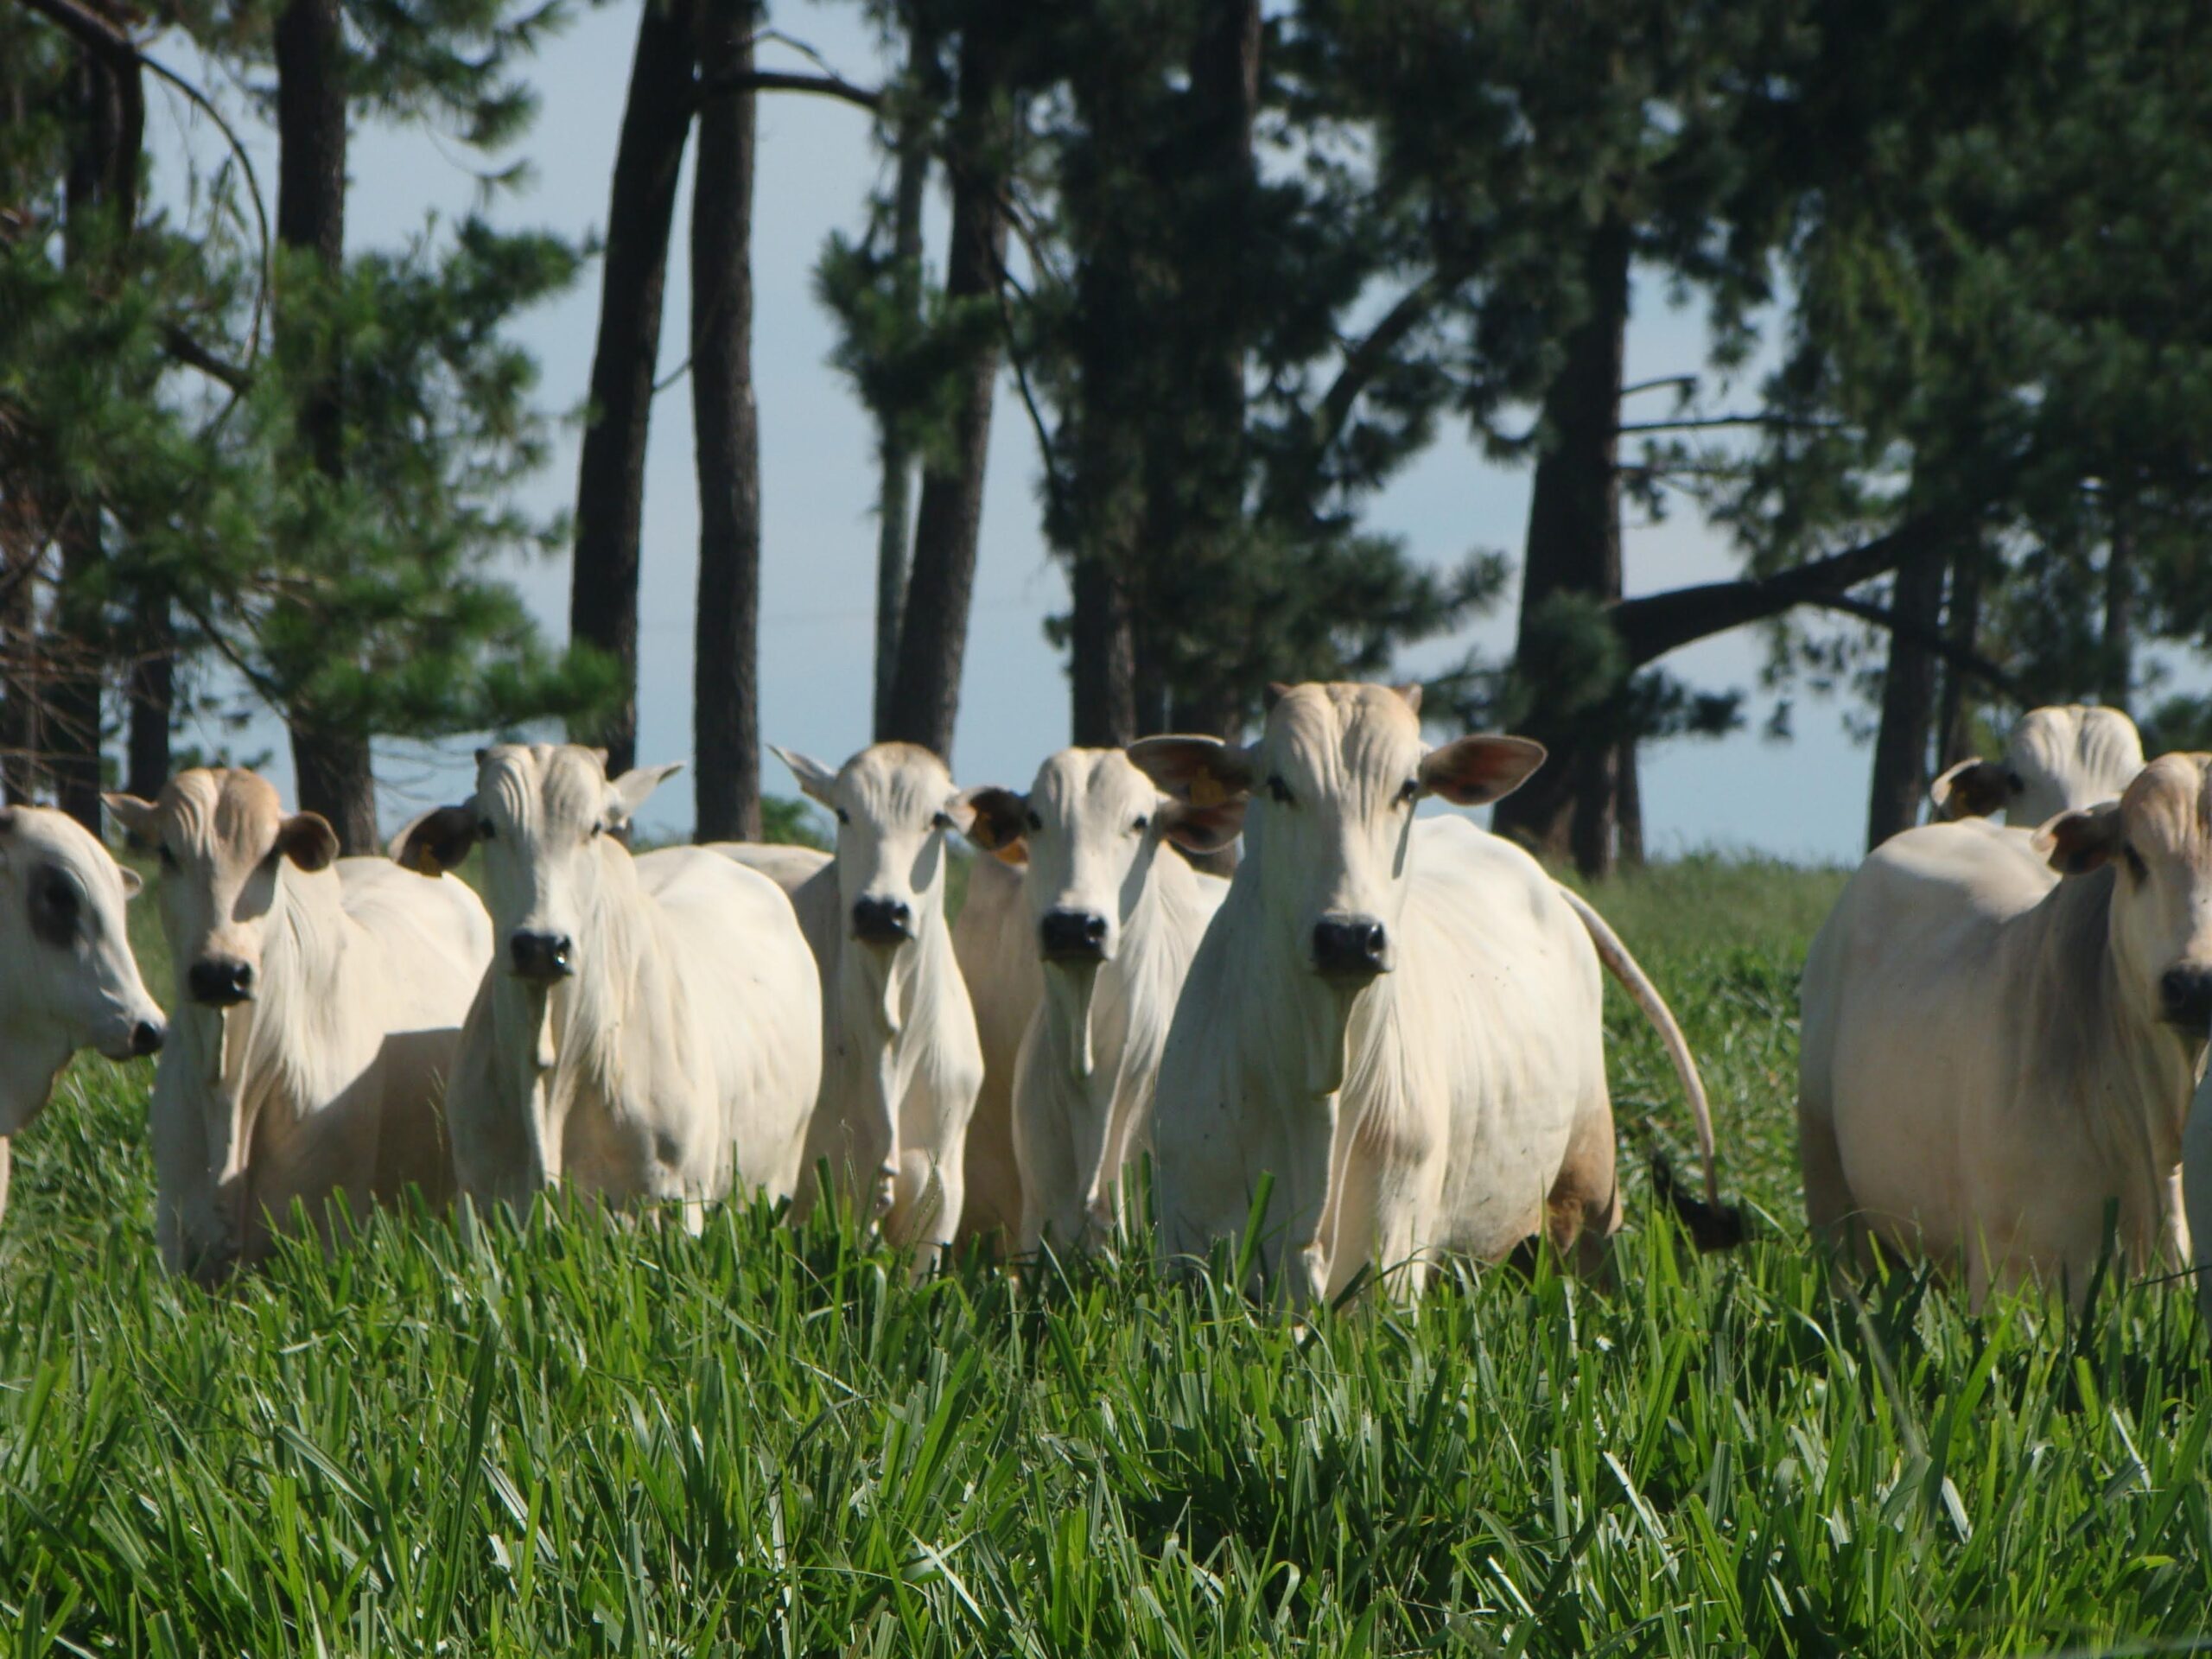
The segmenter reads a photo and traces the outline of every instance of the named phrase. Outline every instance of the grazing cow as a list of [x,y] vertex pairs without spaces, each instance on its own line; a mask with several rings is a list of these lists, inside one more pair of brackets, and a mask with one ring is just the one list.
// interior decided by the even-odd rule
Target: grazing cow
[[2075,704],[2030,709],[2013,725],[2002,761],[1977,760],[1958,763],[1936,779],[1929,790],[1940,817],[1951,820],[2005,812],[2007,824],[2031,831],[2061,813],[2118,798],[2145,764],[2139,734],[2127,715],[2114,709]]
[[1163,1251],[1180,1256],[1243,1231],[1263,1175],[1277,1181],[1258,1260],[1299,1298],[1332,1299],[1371,1268],[1402,1291],[1418,1291],[1442,1250],[1496,1259],[1541,1232],[1596,1269],[1621,1216],[1601,1031],[1601,965],[1611,969],[1662,1030],[1710,1147],[1703,1092],[1665,1006],[1608,928],[1519,848],[1459,818],[1414,818],[1424,796],[1476,806],[1509,794],[1542,761],[1541,747],[1516,736],[1474,735],[1425,751],[1416,688],[1312,684],[1274,690],[1262,737],[1248,748],[1190,736],[1141,740],[1128,753],[1171,797],[1202,810],[1250,796],[1243,860],[1192,967],[1160,1065],[1154,1123],[1155,1186]]
[[1016,1059],[1032,1015],[1044,998],[1044,983],[1020,860],[1027,856],[1026,846],[1018,841],[995,855],[973,860],[963,903],[951,929],[955,954],[972,1002],[984,1064],[983,1077],[967,1135],[964,1167],[965,1195],[957,1244],[984,1241],[995,1249],[1009,1248],[1019,1234],[1021,1219],[1021,1184],[1014,1141],[1012,1101]]
[[166,1265],[207,1281],[261,1258],[299,1200],[320,1230],[332,1225],[332,1199],[356,1216],[415,1185],[433,1203],[449,1198],[452,1175],[440,1111],[463,1011],[490,953],[490,925],[475,895],[460,881],[424,884],[374,858],[339,859],[336,833],[315,812],[285,813],[273,785],[249,770],[192,768],[171,779],[155,802],[111,793],[107,804],[133,836],[160,852],[160,910],[176,978],[175,1028],[157,1070],[149,1116],[157,1183],[157,1236]]
[[965,1139],[983,1070],[975,1016],[952,948],[944,911],[948,833],[966,829],[973,810],[938,756],[912,744],[880,743],[861,751],[838,770],[777,747],[806,795],[832,810],[838,822],[836,856],[793,849],[723,842],[715,849],[769,874],[790,893],[820,972],[823,1073],[806,1165],[827,1159],[840,1193],[899,1246],[918,1246],[917,1268],[926,1268],[957,1234],[963,1208]]
[[1069,748],[1046,759],[1025,797],[999,788],[976,791],[971,837],[988,852],[1027,846],[1025,956],[1041,963],[1043,991],[1021,1037],[1011,1084],[1010,1122],[1021,1196],[1017,1248],[1030,1254],[1047,1237],[1062,1250],[1077,1248],[1109,1235],[1118,1219],[1120,1173],[1149,1143],[1153,1090],[1167,1030],[1198,944],[1228,890],[1224,880],[1197,873],[1170,845],[1209,853],[1235,839],[1244,815],[1242,798],[1203,810],[1165,798],[1120,749]]
[[2175,754],[2144,767],[2118,799],[2056,816],[2031,838],[1978,821],[1927,825],[1892,837],[1865,861],[1814,941],[1802,981],[1799,1127],[1808,1212],[1816,1235],[1855,1248],[1867,1236],[1964,1267],[1972,1301],[2032,1276],[2059,1279],[2078,1303],[2102,1243],[2105,1209],[2117,1202],[2119,1245],[2133,1267],[2187,1258],[2177,1183],[2185,1119],[2212,1010],[2212,756]]
[[394,858],[424,874],[452,869],[479,842],[499,954],[474,993],[448,1096],[456,1173],[463,1192],[521,1207],[545,1187],[562,1184],[611,1203],[681,1200],[691,1231],[702,1226],[704,1204],[735,1190],[782,1198],[795,1192],[819,1074],[818,1006],[812,965],[789,902],[776,884],[702,849],[677,847],[633,856],[618,834],[675,765],[633,770],[609,781],[602,750],[542,743],[481,749],[474,798],[427,815],[394,839]]
[[127,938],[124,908],[142,886],[136,873],[119,865],[97,839],[67,815],[50,809],[21,806],[0,808],[0,1214],[4,1214],[10,1165],[10,1141],[44,1109],[59,1073],[79,1048],[92,1047],[116,1061],[154,1053],[162,1048],[168,1028],[145,989]]

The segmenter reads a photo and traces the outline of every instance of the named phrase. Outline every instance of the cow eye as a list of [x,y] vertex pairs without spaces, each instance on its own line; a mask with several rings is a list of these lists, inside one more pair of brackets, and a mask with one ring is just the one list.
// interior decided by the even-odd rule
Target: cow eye
[[33,884],[30,898],[30,920],[35,934],[44,942],[56,946],[67,944],[76,931],[79,912],[79,895],[73,883],[57,873],[46,872]]
[[2132,844],[2125,844],[2122,849],[2132,877],[2139,882],[2147,877],[2147,868],[2144,860]]
[[1278,804],[1287,806],[1294,804],[1293,795],[1280,774],[1270,774],[1266,780],[1266,785],[1273,800]]
[[948,813],[939,810],[932,816],[931,823],[932,830],[948,831],[954,828],[953,821]]
[[1421,789],[1420,779],[1416,777],[1407,779],[1398,793],[1397,799],[1399,804],[1410,805],[1417,799]]
[[841,805],[836,809],[836,817],[838,823],[849,825],[851,819],[848,810]]
[[590,828],[589,834],[592,838],[596,838],[601,836],[606,830],[607,827],[604,821],[594,822]]
[[480,837],[485,841],[493,840],[495,834],[495,826],[490,819],[486,818],[480,821],[477,826]]
[[1148,829],[1151,820],[1147,815],[1138,815],[1132,824],[1132,833],[1142,836]]
[[1044,827],[1040,816],[1033,810],[1030,810],[1026,813],[1027,823],[1032,832],[1040,832]]
[[162,868],[174,871],[178,866],[178,861],[172,849],[164,842],[158,847],[158,861]]

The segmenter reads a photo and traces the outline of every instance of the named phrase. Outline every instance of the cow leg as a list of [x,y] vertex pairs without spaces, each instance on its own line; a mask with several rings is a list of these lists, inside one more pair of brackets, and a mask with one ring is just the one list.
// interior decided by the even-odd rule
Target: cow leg
[[1561,1166],[1546,1201],[1547,1233],[1553,1247],[1564,1259],[1571,1250],[1577,1276],[1593,1282],[1611,1283],[1611,1238],[1621,1224],[1622,1209],[1618,1181],[1616,1135],[1609,1098],[1602,1093],[1579,1113],[1572,1128]]
[[1808,1218],[1815,1243],[1833,1253],[1839,1267],[1857,1258],[1858,1249],[1852,1218],[1857,1208],[1847,1179],[1832,1118],[1823,1102],[1816,1102],[1802,1090],[1798,1110],[1799,1147]]

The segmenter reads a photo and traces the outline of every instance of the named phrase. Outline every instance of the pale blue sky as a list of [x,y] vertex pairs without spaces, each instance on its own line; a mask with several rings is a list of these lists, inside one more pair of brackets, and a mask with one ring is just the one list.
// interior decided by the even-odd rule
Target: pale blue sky
[[[765,739],[836,761],[867,741],[876,486],[871,427],[844,380],[826,365],[833,329],[810,296],[810,271],[828,232],[861,226],[864,194],[879,165],[862,111],[820,99],[780,94],[762,99],[755,232],[755,370],[761,423],[765,563],[760,658]],[[1046,554],[1037,519],[1035,442],[1012,387],[1002,385],[994,430],[976,599],[953,765],[962,782],[1026,784],[1042,755],[1068,741],[1068,703],[1063,664],[1041,636],[1041,619],[1065,605],[1065,579]],[[1757,734],[1771,704],[1754,696],[1746,730],[1719,742],[1675,742],[1647,749],[1644,799],[1652,850],[1747,846],[1803,859],[1855,859],[1863,831],[1868,756],[1844,734],[1841,706],[1800,700],[1794,741],[1777,744]],[[520,150],[535,173],[531,187],[493,201],[495,221],[580,233],[602,226],[637,12],[627,3],[584,10],[535,65],[542,116]],[[661,395],[653,411],[645,518],[639,760],[688,759],[696,522],[688,391],[680,381]],[[1450,564],[1477,546],[1518,552],[1525,526],[1529,474],[1490,465],[1462,430],[1452,430],[1376,501],[1369,522],[1401,536],[1417,559]],[[471,206],[476,189],[460,147],[423,133],[368,129],[354,132],[347,238],[354,249],[400,243],[434,210],[451,218]],[[596,264],[568,296],[527,316],[516,331],[541,362],[540,402],[566,414],[584,400],[600,289]],[[1724,537],[1680,512],[1662,525],[1629,530],[1626,556],[1631,593],[1733,575],[1737,563]],[[1697,313],[1670,311],[1655,283],[1639,282],[1628,347],[1630,380],[1699,369],[1704,333]],[[379,756],[387,824],[466,785],[472,739]],[[878,77],[877,48],[856,4],[784,5],[772,17],[856,80]],[[1748,631],[1679,652],[1665,666],[1698,685],[1755,688],[1763,647]],[[159,183],[175,186],[184,147],[213,155],[208,125],[163,90],[148,120]],[[664,372],[684,356],[689,164],[673,245],[662,357]],[[1418,648],[1404,665],[1415,673],[1455,662],[1472,642],[1498,654],[1511,635],[1510,603],[1457,638]],[[566,631],[566,560],[518,571],[518,580],[554,639]],[[578,434],[569,423],[528,499],[541,508],[572,505]],[[649,829],[683,834],[692,819],[688,773],[663,787],[643,814]],[[290,791],[289,758],[274,728],[242,747],[274,748],[278,786]],[[771,791],[796,792],[772,756],[764,774]],[[273,192],[274,149],[262,137],[257,162]],[[940,198],[931,253],[942,251]]]

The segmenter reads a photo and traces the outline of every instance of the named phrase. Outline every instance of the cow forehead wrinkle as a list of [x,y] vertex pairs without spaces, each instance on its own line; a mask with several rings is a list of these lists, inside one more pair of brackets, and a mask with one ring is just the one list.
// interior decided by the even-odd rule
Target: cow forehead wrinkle
[[1269,757],[1290,764],[1323,793],[1363,808],[1391,799],[1421,760],[1421,746],[1418,723],[1402,699],[1388,689],[1354,683],[1299,687],[1279,701],[1269,715],[1266,746]]
[[2212,866],[2212,755],[2168,754],[2151,763],[2130,784],[2122,798],[2122,809],[2131,836],[2171,852],[2194,866]]
[[1117,749],[1070,748],[1051,756],[1041,765],[1030,792],[1033,805],[1079,823],[1101,815],[1116,826],[1125,809],[1130,815],[1149,810],[1158,798],[1157,788]]
[[932,752],[912,744],[886,741],[863,750],[849,760],[840,772],[841,792],[848,797],[850,810],[871,822],[887,828],[930,818],[941,809],[954,790],[950,771]]
[[186,845],[205,845],[231,855],[233,860],[250,865],[259,861],[275,842],[283,816],[280,797],[269,780],[249,770],[194,768],[178,774],[166,785],[157,803],[161,817]]

